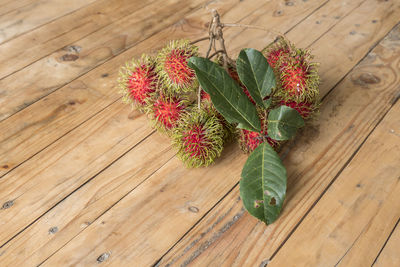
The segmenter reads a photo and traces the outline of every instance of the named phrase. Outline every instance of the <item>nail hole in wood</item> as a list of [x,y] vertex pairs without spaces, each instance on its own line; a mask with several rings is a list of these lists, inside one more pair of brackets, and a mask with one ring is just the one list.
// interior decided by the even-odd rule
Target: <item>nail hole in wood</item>
[[56,226],[52,227],[51,227],[48,232],[50,233],[48,234],[54,234],[58,232],[58,227]]
[[2,205],[2,209],[7,209],[11,207],[12,205],[13,207],[14,202],[15,201],[11,200],[6,202]]
[[106,252],[102,254],[97,258],[97,262],[100,263],[104,262],[105,261],[110,257],[110,253],[108,252]]
[[190,212],[197,213],[199,212],[199,209],[198,208],[194,206],[190,206],[188,209]]

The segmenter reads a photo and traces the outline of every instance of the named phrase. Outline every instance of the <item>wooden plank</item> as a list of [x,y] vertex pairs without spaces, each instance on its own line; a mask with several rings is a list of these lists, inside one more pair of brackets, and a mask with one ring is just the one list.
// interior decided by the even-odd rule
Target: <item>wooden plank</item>
[[[152,263],[173,240],[179,239],[179,235],[189,229],[196,220],[207,212],[229,188],[237,183],[243,161],[246,157],[237,153],[239,149],[228,148],[222,159],[207,173],[208,169],[190,170],[184,171],[179,167],[181,163],[176,158],[170,161],[141,185],[102,216],[45,262],[45,266],[77,264],[87,265],[95,263],[99,256],[108,252],[107,264],[112,265],[130,264],[147,265]],[[337,120],[322,120],[327,123],[320,126],[320,132],[327,133],[330,139],[329,146],[334,147],[337,151],[323,151],[318,153],[318,158],[323,160],[317,168],[332,167],[323,156],[328,154],[332,160],[332,153],[343,152],[351,155],[359,147],[351,142],[361,143],[366,137],[357,140],[353,135],[362,135],[369,132],[392,105],[391,101],[397,92],[396,84],[398,77],[390,76],[392,65],[381,71],[382,76],[389,80],[378,84],[371,84],[358,85],[357,82],[366,80],[361,76],[371,68],[382,68],[383,63],[390,65],[392,60],[384,61],[386,56],[382,59],[375,59],[376,66],[371,66],[371,58],[366,66],[358,68],[358,72],[351,73],[356,76],[356,81],[349,80],[347,84],[343,84],[340,97],[344,106],[342,110],[338,104],[337,99],[328,104],[327,115],[340,116]],[[226,252],[232,253],[228,244],[243,245],[243,243],[225,239],[220,250],[211,257],[205,257],[198,261],[204,265],[221,266],[220,256]],[[222,233],[211,233],[211,242],[202,243],[202,248],[211,247],[212,243],[233,225],[246,216],[241,209],[236,215],[222,227]],[[300,139],[309,143],[310,134],[314,132],[314,138],[318,138],[318,147],[325,143],[324,137],[317,133],[315,128],[305,133]],[[242,255],[242,262],[226,261],[226,265],[236,264],[241,265],[257,266],[261,262],[255,262],[246,255]],[[195,204],[197,217],[191,219],[192,214],[183,211],[187,200]],[[247,228],[243,224],[239,224],[237,235],[246,235]],[[304,158],[303,147],[298,147],[299,157]],[[339,141],[341,132],[351,132]],[[289,198],[293,206],[293,191],[289,191]],[[190,243],[184,252],[199,244]],[[346,90],[351,83],[355,83],[353,91]],[[371,116],[372,106],[376,110],[375,117]],[[228,174],[219,176],[222,168]],[[266,244],[257,247],[257,254],[260,248],[266,248]],[[347,160],[343,160],[341,165],[335,167],[340,169]],[[357,102],[356,108],[347,103]],[[200,237],[207,235],[207,231],[202,231]],[[250,223],[256,220],[247,215]],[[316,160],[314,157],[309,164],[314,165]],[[259,237],[260,242],[265,242],[265,238]],[[168,222],[161,222],[163,218],[168,218]],[[237,202],[229,202],[236,207]],[[341,114],[331,113],[336,112],[340,109]],[[259,234],[266,229],[264,225]],[[324,180],[328,185],[331,180]],[[82,246],[89,243],[93,246]],[[326,169],[320,174],[325,175]],[[254,243],[248,246],[254,248]],[[102,220],[107,223],[101,225]],[[205,228],[210,228],[209,223]],[[368,94],[364,93],[368,88]],[[215,177],[221,178],[216,181]],[[159,193],[162,188],[164,192]],[[218,217],[216,224],[220,221]]]
[[[118,161],[99,174],[95,178],[43,216],[23,234],[21,234],[0,249],[0,266],[14,265],[21,266],[37,266],[83,230],[124,196],[136,187],[151,174],[161,166],[155,162],[166,162],[176,153],[171,149],[168,137],[156,134],[137,145],[125,156],[123,161]],[[126,144],[134,145],[136,134],[129,131],[130,127],[137,127],[137,122],[126,117],[127,108],[120,110],[119,115],[110,118],[113,123],[124,124],[123,129],[114,129],[120,131],[120,140],[129,148]],[[94,127],[93,122],[87,123],[79,132],[83,132]],[[144,126],[139,138],[149,133],[150,129]],[[92,143],[93,137],[87,137],[84,142]],[[104,140],[109,139],[109,130],[103,136]],[[84,162],[90,159],[82,156],[78,158]],[[142,123],[146,123],[144,118],[136,118]],[[110,162],[104,158],[101,163],[106,164]],[[63,190],[70,191],[66,185]],[[58,181],[62,183],[62,175]],[[137,115],[132,113],[130,118]],[[100,116],[103,122],[104,116]],[[50,195],[54,191],[50,190]]]
[[[212,194],[216,198],[222,198],[225,192],[229,191],[245,159],[234,144],[227,148],[220,161],[221,163],[228,162],[236,163],[231,168],[226,169],[216,165],[207,168],[193,169],[184,169],[179,159],[174,158],[117,204],[89,226],[79,235],[45,262],[42,266],[77,265],[90,265],[95,264],[97,259],[101,254],[109,252],[111,256],[107,261],[107,265],[114,266],[128,266],[134,264],[138,266],[148,266],[155,263],[171,245],[171,241],[176,240],[186,232],[194,222],[201,218],[202,214],[214,205],[214,198],[207,197]],[[204,177],[224,178],[224,180],[216,179],[212,182]],[[82,248],[83,240],[90,244]]]
[[[24,185],[27,181],[23,177],[24,170],[29,169],[37,164],[36,161],[41,158],[45,156],[48,158],[52,158],[52,156],[48,154],[61,153],[57,150],[64,146],[62,145],[58,145],[58,149],[54,149],[55,152],[44,151],[36,156],[35,158],[29,161],[22,166],[3,178],[0,182],[4,182],[0,186],[5,189],[4,196],[8,195],[6,191],[8,187],[12,189],[20,188],[16,190],[22,190],[18,192],[13,191],[12,194],[17,195],[21,195],[18,200],[21,204],[11,213],[6,214],[2,215],[6,222],[8,220],[7,227],[7,231],[8,233],[4,233],[5,240],[11,236],[10,233],[17,233],[21,226],[23,222],[28,223],[44,212],[69,192],[64,189],[55,188],[56,192],[50,194],[51,195],[56,195],[56,197],[46,198],[51,190],[47,188],[46,192],[38,190],[34,190],[30,193],[24,190],[29,187]],[[175,33],[175,28],[172,28],[164,34],[160,34],[157,38],[155,37],[147,41],[140,45],[135,47],[135,53],[139,54],[149,49],[149,47],[155,47],[160,45],[160,40],[162,40],[168,36],[171,37],[175,36],[177,38],[183,35],[187,35],[189,31],[192,34],[197,34],[197,36],[203,34],[203,30],[199,31],[194,30],[201,28],[194,22],[198,20],[197,15],[192,15],[193,19],[187,18],[187,23],[178,25],[180,31]],[[58,181],[59,177],[55,177],[52,173],[58,170],[58,159],[54,163],[50,163],[44,172],[40,173],[40,179],[47,184],[53,183],[58,184],[57,179]],[[38,203],[34,203],[35,207],[33,213],[28,214],[20,214],[20,216],[15,216],[18,212],[18,208],[29,206],[29,202],[32,199],[41,199],[41,205]],[[244,6],[232,6],[225,12],[227,17],[238,17],[238,13],[244,15],[242,10]],[[11,249],[7,249],[12,242],[12,241],[4,247],[7,251],[2,255],[6,255],[8,253],[22,255],[30,255],[31,252],[17,252],[13,251],[13,248],[17,250],[21,248],[20,246],[14,247]],[[89,161],[94,156],[90,155],[84,155],[82,159],[75,157],[79,162],[84,161]],[[72,136],[74,137],[63,138],[63,144],[68,144],[72,141],[68,139],[70,138],[74,138],[73,143],[79,142],[76,139],[76,135]],[[121,104],[115,102],[109,109],[103,112],[114,112],[113,110]],[[48,221],[39,220],[38,223],[34,223],[34,225],[29,229],[37,229],[36,226],[40,225],[44,222],[47,226]],[[36,240],[31,236],[35,236],[37,238],[35,234],[37,230],[28,231],[27,236],[33,239],[32,240]],[[90,176],[86,177],[86,175],[78,175],[81,182],[86,180],[90,178]],[[86,102],[86,96],[83,100],[79,99],[74,101],[74,107],[85,100]],[[70,237],[71,238],[77,234],[76,232],[68,230],[67,232]],[[73,84],[71,88],[81,88],[83,84]],[[99,87],[103,86],[106,88],[110,88],[110,83],[102,83]],[[208,11],[201,17],[205,19],[203,20],[208,20]],[[86,137],[87,136],[82,136],[81,142],[89,142]],[[121,138],[121,133],[115,131],[116,138]],[[97,149],[107,149],[108,143],[103,147],[99,146],[98,145]],[[74,152],[67,152],[70,153],[77,154],[79,150],[79,148],[74,148]],[[27,180],[32,181],[36,179],[35,174]],[[12,195],[3,198],[4,202],[7,199],[13,199]],[[78,171],[76,167],[73,165],[73,161],[70,161],[70,166],[72,165],[75,171]],[[129,143],[127,143],[124,149],[128,149],[132,145]],[[18,226],[11,222],[15,219],[20,225]],[[94,136],[93,139],[100,138],[98,139],[105,138],[102,136]],[[94,141],[90,139],[92,142],[101,143],[101,140]],[[109,115],[103,115],[106,121]],[[35,183],[39,187],[40,181],[36,181]],[[110,76],[103,78],[108,80],[112,75],[108,75]],[[25,195],[30,195],[30,197],[25,199],[24,198]],[[63,101],[71,101],[71,98],[66,100],[65,97]],[[199,25],[205,25],[200,20]],[[58,211],[56,216],[60,216],[60,211]],[[123,149],[117,147],[116,149],[120,149],[123,154]],[[87,127],[86,125],[82,125],[79,129],[82,127]],[[134,130],[136,127],[131,127],[130,129]],[[69,222],[69,225],[73,224],[75,222]],[[89,195],[86,197],[90,198],[93,196]],[[265,6],[266,9],[270,8],[269,6]],[[113,76],[114,75],[113,79],[115,79],[115,70]],[[33,198],[31,194],[36,195]],[[36,242],[42,243],[42,240]],[[225,3],[222,7],[226,7]],[[98,168],[97,164],[94,168]],[[71,217],[72,220],[76,217]],[[221,1],[219,4],[223,4]],[[104,73],[103,71],[98,73]],[[74,97],[71,94],[70,97]],[[71,113],[71,107],[69,111]],[[84,131],[83,129],[78,131]],[[65,159],[61,159],[62,162]],[[77,183],[81,183],[78,180]],[[71,187],[70,190],[74,190]],[[12,206],[13,209],[16,206]],[[10,214],[10,217],[6,217]],[[54,247],[49,249],[55,249]],[[162,164],[162,161],[159,162]],[[180,28],[184,26],[184,28]],[[94,108],[93,106],[90,108]],[[28,165],[28,167],[24,166]],[[15,182],[19,184],[13,183]],[[20,177],[18,176],[23,175]]]
[[[104,27],[105,26],[133,13],[154,1],[122,0],[100,0],[92,3],[58,19],[19,36],[0,45],[0,78],[7,76],[36,61],[66,46],[71,45],[76,41],[81,39],[87,35]],[[11,3],[18,3],[23,1],[14,1]],[[25,45],[29,42],[29,46]]]
[[281,218],[273,224],[267,227],[243,211],[243,206],[231,201],[239,196],[238,186],[230,193],[230,197],[220,202],[216,208],[212,211],[162,259],[160,266],[171,264],[184,265],[189,263],[219,266],[223,265],[236,266],[257,266],[261,263],[267,263],[269,259],[291,232],[351,156],[390,108],[400,93],[397,85],[400,78],[394,70],[399,61],[400,48],[398,44],[400,28],[398,25],[386,39],[381,42],[327,97],[324,101],[318,121],[313,125],[305,129],[296,139],[296,143],[290,148],[290,152],[284,162],[288,171],[288,191],[287,198]]
[[10,0],[8,1],[2,1],[0,4],[0,16],[7,13],[15,10],[22,7],[30,4],[36,0],[22,0],[18,1]]
[[144,6],[144,1],[127,16],[122,19],[110,24],[105,27],[86,36],[82,39],[74,41],[73,46],[64,47],[37,61],[16,73],[5,78],[0,81],[1,94],[5,95],[1,98],[0,115],[0,120],[4,120],[16,112],[26,107],[101,64],[143,40],[176,22],[187,13],[199,8],[199,7],[208,0],[195,0],[187,1],[185,5],[176,0],[164,0],[162,6],[159,1],[153,1]]
[[5,42],[23,33],[45,24],[49,22],[65,15],[97,0],[89,0],[85,1],[77,0],[60,0],[56,1],[46,0],[39,0],[11,11],[0,16],[0,43]]
[[[6,120],[0,123],[0,128],[5,130],[0,133],[0,177],[16,166],[59,138],[66,132],[72,129],[109,104],[117,99],[116,90],[110,90],[114,85],[119,67],[129,58],[162,46],[165,40],[175,38],[188,38],[195,39],[203,36],[207,28],[205,24],[209,21],[209,10],[202,10],[192,16],[187,18],[168,30],[149,40],[142,50],[132,49],[98,68],[94,71],[83,76],[49,96],[44,98]],[[238,15],[237,10],[232,8],[238,4],[228,0],[209,5],[209,9],[217,6],[226,21],[236,21],[247,16],[262,6],[266,13],[273,13],[277,8],[275,3],[268,2],[267,4],[254,0],[240,3],[243,8]],[[308,1],[298,6],[284,6],[298,10],[300,14],[306,10],[313,11],[323,1]],[[73,95],[86,101],[74,106],[76,112],[71,112],[67,115],[64,110],[67,103],[65,99],[69,98]],[[281,16],[275,22],[276,28],[285,20],[286,16]],[[292,20],[292,26],[299,20]],[[71,89],[80,88],[79,92]],[[265,18],[264,14],[257,15]],[[280,10],[284,10],[279,4]]]
[[378,267],[395,266],[400,266],[400,229],[399,225],[397,225],[389,239],[387,244],[386,244],[374,265],[374,266]]
[[[19,164],[50,144],[67,132],[83,122],[119,98],[115,82],[117,78],[119,66],[123,65],[127,60],[135,56],[140,56],[140,53],[148,52],[148,47],[142,46],[142,50],[132,50],[116,58],[107,64],[65,86],[60,90],[38,102],[7,120],[0,122],[0,128],[5,130],[0,133],[0,177]],[[86,55],[87,60],[93,60],[97,57],[102,58],[106,55],[109,56],[112,51],[108,49],[107,44],[103,44],[97,49],[91,50],[91,56]],[[165,32],[164,34],[151,40],[160,47],[168,36]],[[108,43],[117,47],[124,47],[120,37]],[[74,69],[75,62],[65,62],[64,64],[60,64],[60,68],[65,68]],[[179,16],[172,16],[164,22],[170,24],[172,19],[178,20],[183,14],[177,12]],[[144,30],[143,27],[148,27],[143,23],[136,27],[131,27],[140,30]],[[69,100],[76,100],[73,109],[69,108]],[[23,80],[24,82],[29,83],[29,80]],[[55,62],[55,58],[50,62]],[[57,58],[61,56],[60,52]]]
[[[300,225],[267,266],[328,266],[371,266],[384,243],[400,217],[400,101],[389,112],[367,140],[360,150]],[[400,53],[397,53],[396,65],[400,62]],[[399,40],[396,45],[400,45]],[[398,72],[394,75],[399,76]]]

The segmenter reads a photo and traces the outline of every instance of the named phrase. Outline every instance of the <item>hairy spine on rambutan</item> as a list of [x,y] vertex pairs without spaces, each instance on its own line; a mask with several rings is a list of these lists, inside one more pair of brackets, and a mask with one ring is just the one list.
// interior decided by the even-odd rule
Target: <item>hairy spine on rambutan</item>
[[144,55],[138,60],[133,60],[125,64],[125,66],[120,68],[118,82],[120,89],[119,93],[123,95],[122,100],[124,103],[128,103],[133,105],[137,107],[143,111],[149,99],[155,97],[155,93],[157,89],[157,84],[158,78],[155,69],[155,62],[149,55]]
[[268,138],[267,119],[267,111],[260,109],[258,111],[261,123],[261,127],[262,131],[260,132],[255,132],[244,129],[239,129],[239,145],[241,149],[246,153],[250,153],[262,143],[267,142],[276,150],[280,147],[281,142],[275,140],[269,137]]
[[215,112],[210,109],[198,108],[195,105],[189,112],[185,112],[182,116],[173,132],[172,138],[173,144],[178,149],[177,156],[189,167],[196,167],[207,166],[211,164],[220,156],[223,149],[224,141],[223,125]]
[[317,64],[310,62],[313,58],[308,50],[298,49],[292,44],[281,37],[280,39],[263,50],[263,53],[269,63],[274,69],[275,74],[277,78],[277,87],[273,94],[284,100],[292,100],[298,102],[317,102],[319,98],[319,92],[318,88],[319,84],[319,77],[317,73]]
[[299,113],[305,121],[306,120],[312,118],[317,111],[318,109],[318,103],[302,102],[298,102],[291,100],[285,101],[281,100],[279,104],[281,105],[285,105],[294,109],[299,112]]
[[239,84],[243,91],[247,96],[251,102],[255,105],[256,105],[255,101],[252,98],[248,90],[244,84],[240,81],[239,76],[236,69],[232,66],[229,66],[228,68],[228,72],[231,77]]
[[167,46],[160,51],[157,57],[157,63],[156,70],[160,77],[160,81],[164,90],[163,94],[176,95],[185,92],[195,92],[198,87],[198,82],[196,78],[194,70],[188,66],[188,60],[190,57],[198,55],[198,47],[192,44],[187,40],[176,40],[170,42]]
[[150,117],[154,124],[155,128],[162,132],[169,133],[176,126],[178,121],[181,117],[187,107],[188,103],[186,99],[182,99],[182,98],[159,95],[159,97],[148,104],[145,110]]

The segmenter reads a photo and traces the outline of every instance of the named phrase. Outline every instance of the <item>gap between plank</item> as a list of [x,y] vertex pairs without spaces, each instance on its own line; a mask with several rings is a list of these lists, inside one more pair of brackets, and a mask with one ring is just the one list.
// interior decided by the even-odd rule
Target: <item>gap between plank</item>
[[386,246],[391,237],[393,233],[396,229],[399,224],[400,220],[400,217],[397,222],[389,235],[387,239],[378,253],[375,259],[371,265],[372,266],[374,266],[379,257]]
[[[272,255],[270,259],[268,260],[272,260],[279,251],[284,245],[291,236],[297,229],[306,217],[316,205],[330,187],[337,179],[353,159],[370,136],[380,124],[382,121],[397,102],[398,98],[396,100],[392,102],[390,107],[379,120],[377,123],[361,143],[356,149],[350,157],[328,185],[303,216],[295,226],[292,231],[290,231],[289,235],[286,237],[282,243]],[[332,91],[331,89],[326,96]],[[360,62],[359,62],[355,65],[357,66]],[[348,75],[346,73],[345,77]],[[367,56],[370,52],[368,52]]]
[[[133,191],[146,181],[152,176],[159,170],[167,164],[170,160],[174,158],[176,154],[175,154],[165,162],[151,173],[144,179],[128,192],[125,194],[118,200],[98,216],[90,223],[92,224],[95,222],[107,212],[120,202],[122,200]],[[89,180],[83,184],[78,188],[72,192],[62,200],[55,205],[38,218],[35,221],[35,222],[55,207],[62,201],[64,200],[77,191],[86,184],[92,180],[101,173],[107,169],[123,156],[124,156],[137,146],[156,132],[157,131],[154,131],[151,133],[143,139],[137,144],[133,147],[131,148],[123,154],[117,159],[100,171],[94,176]],[[38,265],[39,266],[43,264],[44,263],[55,254],[69,243],[77,236],[86,229],[88,228],[86,227],[80,231],[75,235],[68,241],[66,243],[56,250]],[[24,229],[28,228],[31,224],[29,226]]]
[[[103,108],[74,127],[67,131],[57,138],[52,142],[48,144],[38,151],[30,156],[28,158],[17,164],[12,168],[5,172],[4,174],[0,175],[0,179],[36,155],[44,150],[55,142],[62,138],[66,135],[80,126],[108,107],[121,99],[123,97],[119,97],[119,98],[111,102]],[[89,72],[101,66],[113,58],[110,58],[91,69],[87,72],[81,74],[70,81],[59,87],[55,90],[31,103],[29,106],[39,101],[43,98],[55,92],[59,89],[65,86],[70,83],[71,83],[80,78]],[[135,46],[147,40],[164,30],[164,28],[150,35],[146,38],[133,44],[132,46],[123,51],[119,54],[117,56],[121,55],[122,53]],[[184,16],[186,16],[190,13],[200,8],[201,5],[192,10],[187,12]],[[170,27],[180,20],[178,20],[170,24],[166,25],[166,29]],[[15,115],[24,109],[21,110],[4,119],[5,120]],[[212,2],[212,0],[206,3]]]
[[[126,47],[122,50],[98,65],[91,66],[88,70],[81,73],[77,76],[73,78],[69,81],[57,86],[54,90],[44,94],[23,108],[15,112],[7,117],[0,120],[0,122],[4,121],[8,119],[17,114],[26,108],[46,97],[52,94],[68,84],[73,82],[86,74],[99,67],[106,63],[115,57],[120,55],[129,49],[135,46],[159,33],[165,29],[170,27],[178,22],[180,20],[176,20],[170,24],[165,25],[165,28],[159,30],[151,34],[144,39],[136,42],[131,45]],[[39,61],[47,57],[62,48],[57,48],[59,49],[54,50],[40,58],[32,62],[18,70],[15,71],[1,78],[0,81],[20,71],[22,71],[26,68]],[[70,43],[65,45],[65,47],[85,38],[90,35],[96,33],[104,28],[116,23],[125,18],[126,17],[121,17],[121,18],[102,27],[81,37],[77,40],[75,40]],[[202,5],[207,5],[213,2],[215,0],[210,0],[203,4],[200,4],[182,15],[184,17],[191,13],[192,13],[200,9]],[[60,35],[60,36],[69,33],[72,29],[71,30]],[[155,3],[159,0],[155,0],[149,4]],[[145,6],[138,10],[146,8]],[[51,40],[45,41],[47,42]]]
[[37,26],[33,28],[28,30],[28,31],[18,34],[9,39],[8,39],[1,43],[0,44],[4,44],[18,37],[30,32],[46,25],[64,17],[73,13],[94,3],[101,0],[97,0],[94,2],[92,2],[88,4],[82,6],[63,15],[59,17],[52,19],[51,20],[46,22],[43,24]]
[[[148,138],[156,132],[154,131],[150,133],[144,138],[137,143],[122,154],[109,164],[99,171],[78,187],[76,188],[50,208],[37,218],[8,240],[3,244],[0,246],[0,250],[2,248],[20,234],[24,231],[41,218],[51,210],[70,196],[84,186],[94,179],[101,173],[107,169],[117,161],[143,142]],[[142,183],[141,181],[135,188]],[[144,179],[147,180],[148,176]]]
[[[61,49],[63,48],[61,47],[51,51],[48,53],[26,65],[21,68],[10,73],[0,78],[0,81],[30,66],[35,63],[56,52]],[[64,47],[70,46],[74,43],[87,37],[90,35],[95,33],[125,18],[125,17],[131,15],[129,14],[101,27],[96,30],[95,30],[80,37],[76,40],[74,40],[67,44],[62,47]],[[73,81],[72,79],[71,81],[59,86],[54,91],[47,93],[49,94],[44,95],[35,101],[31,103],[27,106],[11,115],[1,120],[0,121],[0,122],[7,119],[17,113],[41,99],[56,91],[67,84]],[[51,41],[76,29],[82,26],[82,24],[81,24],[67,31],[48,40],[41,44],[44,44]],[[95,68],[98,66],[95,66],[95,67],[88,70],[88,71],[77,77],[78,78]],[[159,0],[153,0],[153,1],[148,4],[152,4],[158,1]],[[106,60],[106,62],[111,59],[118,55],[119,54],[117,54],[112,57],[111,58]],[[125,50],[129,49],[129,47],[124,50],[123,50],[119,53],[123,53]],[[143,6],[140,10],[147,7]],[[94,2],[89,5],[96,3],[98,2]],[[131,45],[133,46],[137,44],[138,43]],[[3,43],[0,44],[1,46]],[[100,1],[102,0],[97,0]],[[75,77],[74,80],[76,79]]]
[[[23,231],[29,227],[39,219],[56,206],[62,201],[78,190],[83,186],[95,178],[99,174],[108,168],[127,153],[146,139],[155,132],[152,132],[133,147],[119,157],[87,181],[77,188],[39,217],[5,243],[2,247],[18,235]],[[214,204],[212,208],[207,211],[177,242],[155,263],[155,265],[183,238],[208,214],[212,211],[214,207],[220,203],[238,184],[237,182],[221,199]],[[95,221],[110,209],[114,206],[127,195],[134,190],[168,162],[173,156],[168,160],[160,167],[146,178],[134,188],[129,192],[123,196],[109,208],[94,220]],[[108,105],[97,113],[67,132],[67,133],[58,138],[56,141],[61,138],[93,117],[115,102],[119,100],[119,98]],[[299,23],[295,25],[285,32],[287,33],[322,7],[330,1],[328,0],[320,6],[307,16],[302,19]],[[146,40],[161,31],[161,30],[136,43],[132,47]],[[343,78],[339,82],[334,85],[332,89],[328,91],[327,95],[330,93]],[[26,160],[28,160],[38,153],[46,148],[52,144],[50,144],[44,148]],[[355,67],[353,66],[348,73],[347,72],[344,76],[345,78],[348,74]],[[377,45],[375,43],[372,48],[368,51],[366,55]],[[324,33],[317,39],[313,43],[316,41],[327,32],[334,26],[332,26],[329,30]],[[43,263],[55,253],[56,253],[59,249],[51,255],[45,260],[41,264]],[[23,163],[23,162],[12,168],[14,169]],[[81,233],[81,232],[74,236],[71,240]],[[110,59],[106,61],[97,66],[99,66],[105,63]],[[188,12],[188,13],[196,10],[196,8]],[[364,56],[355,66],[359,64],[359,62],[366,56]],[[69,240],[63,247],[70,242]],[[83,75],[82,73],[78,78]],[[357,153],[358,149],[354,152]],[[344,19],[347,15],[343,17]],[[251,14],[247,15],[250,16]],[[73,79],[76,80],[77,78]]]
[[[341,173],[354,157],[370,135],[380,123],[387,114],[392,108],[399,99],[400,98],[396,98],[395,101],[391,102],[391,107],[387,110],[374,127],[370,132],[365,138],[360,145],[350,157],[348,161],[344,165],[335,176],[334,178],[324,190],[321,194],[299,221],[292,230],[282,243],[272,255],[270,259],[264,264],[259,266],[267,266],[268,262],[273,259],[273,258],[283,246],[290,237],[309,213]],[[391,31],[400,24],[399,22],[395,26],[390,29],[386,35],[372,45],[365,55],[331,88],[321,100],[322,101],[330,95],[334,89],[353,71],[355,67],[359,65],[368,55],[387,35]],[[152,267],[158,267],[159,262],[185,237],[191,230],[201,222],[202,219],[214,209],[216,205],[221,202],[239,183],[239,182],[226,194],[209,210],[191,227],[189,231],[188,231],[160,258],[155,263]],[[295,27],[293,27],[284,34],[286,34]],[[312,45],[315,41],[308,46],[308,47]],[[287,150],[286,155],[290,152]],[[343,17],[344,19],[347,15]],[[321,38],[315,39],[317,40]]]

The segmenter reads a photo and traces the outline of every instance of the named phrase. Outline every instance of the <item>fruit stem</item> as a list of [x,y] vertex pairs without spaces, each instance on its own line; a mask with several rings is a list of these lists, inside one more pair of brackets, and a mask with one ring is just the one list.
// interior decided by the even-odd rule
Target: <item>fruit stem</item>
[[[220,21],[220,15],[215,9],[211,10],[212,16],[208,29],[209,33],[209,38],[202,38],[198,40],[194,41],[195,42],[208,39],[210,40],[208,48],[206,55],[206,58],[210,59],[211,58],[218,54],[222,54],[222,61],[224,69],[228,72],[228,64],[234,66],[235,62],[229,57],[226,50],[225,43],[223,36],[223,29],[224,25]],[[199,85],[198,94],[198,106],[200,109],[201,95],[201,88]],[[219,45],[219,50],[217,50],[217,44],[217,40]],[[210,55],[212,48],[214,51],[214,53]]]

